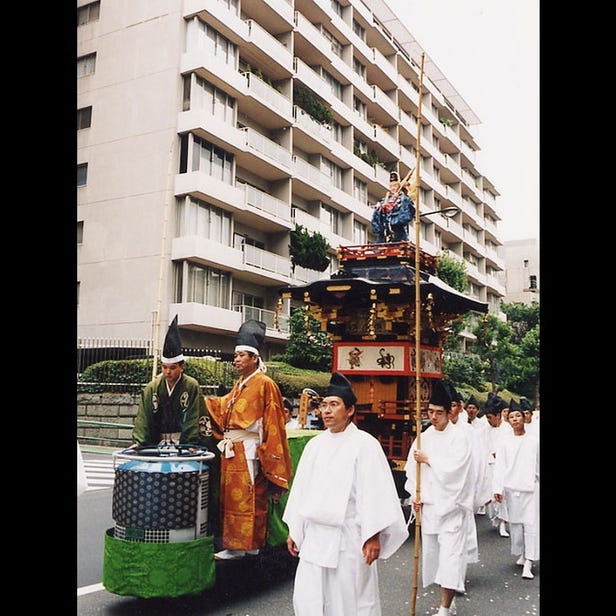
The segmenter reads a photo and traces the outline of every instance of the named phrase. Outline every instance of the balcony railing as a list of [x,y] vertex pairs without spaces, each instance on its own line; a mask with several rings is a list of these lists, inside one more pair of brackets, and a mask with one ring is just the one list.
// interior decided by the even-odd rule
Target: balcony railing
[[251,319],[262,321],[268,329],[280,330],[281,332],[288,333],[289,331],[289,316],[280,314],[278,317],[278,322],[276,326],[276,315],[275,311],[268,310],[248,305],[233,305],[231,309],[242,314],[242,322]]

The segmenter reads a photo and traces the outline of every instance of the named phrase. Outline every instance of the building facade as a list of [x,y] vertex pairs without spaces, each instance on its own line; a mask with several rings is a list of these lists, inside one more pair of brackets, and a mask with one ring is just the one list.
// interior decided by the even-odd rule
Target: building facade
[[537,239],[506,240],[500,250],[504,260],[505,266],[504,272],[506,293],[502,300],[506,303],[520,302],[529,305],[535,302],[540,304],[540,284],[539,247]]
[[[324,278],[337,269],[336,247],[374,241],[370,226],[373,206],[388,190],[390,169],[404,177],[417,164],[417,118],[421,111],[419,204],[421,213],[457,206],[456,216],[430,215],[420,221],[421,248],[434,255],[443,251],[464,261],[469,280],[468,295],[489,304],[496,313],[506,289],[501,281],[504,262],[499,253],[497,189],[474,163],[478,146],[471,130],[480,121],[425,52],[421,107],[419,99],[422,48],[383,0],[132,0],[79,1],[77,42],[78,338],[153,339],[159,349],[168,324],[177,313],[184,346],[232,352],[240,323],[254,317],[267,323],[265,358],[282,351],[288,336],[288,305],[276,319],[280,288]],[[330,267],[324,272],[290,266],[290,232],[298,226],[324,236],[331,247]]]

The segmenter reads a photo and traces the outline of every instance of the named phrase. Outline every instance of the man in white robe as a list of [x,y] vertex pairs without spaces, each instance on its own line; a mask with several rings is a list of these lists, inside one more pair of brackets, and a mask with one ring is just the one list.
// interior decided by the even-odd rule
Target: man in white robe
[[[472,455],[472,443],[468,433],[450,422],[451,400],[450,394],[440,380],[433,383],[428,409],[428,414],[431,424],[420,436],[420,448],[414,440],[407,460],[405,489],[409,492],[414,511],[420,513],[422,540],[422,579],[424,588],[434,583],[440,585],[440,604],[438,616],[447,616],[455,614],[454,593],[465,593],[465,577],[468,560],[468,515],[473,513],[474,499],[474,489]],[[420,499],[417,498],[417,464],[420,468]]]
[[511,554],[519,557],[515,564],[523,566],[522,578],[533,579],[532,566],[539,558],[539,442],[535,435],[526,433],[523,412],[520,408],[510,409],[509,418],[513,431],[501,440],[498,446],[494,471],[493,484],[494,497],[497,502],[505,502],[507,509],[511,540]]
[[301,455],[282,518],[289,528],[287,546],[290,553],[299,558],[294,584],[293,607],[295,616],[380,616],[381,612],[376,559],[390,557],[408,538],[407,527],[389,463],[378,440],[352,423],[356,399],[348,380],[339,373],[334,373],[320,407],[325,430],[307,442]]

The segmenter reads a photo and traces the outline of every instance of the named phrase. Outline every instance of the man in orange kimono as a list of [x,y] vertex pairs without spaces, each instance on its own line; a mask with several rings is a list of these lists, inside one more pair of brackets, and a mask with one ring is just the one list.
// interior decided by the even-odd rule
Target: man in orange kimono
[[266,368],[258,352],[265,336],[266,326],[261,321],[250,320],[242,324],[238,333],[233,363],[240,376],[230,392],[220,397],[209,397],[205,399],[213,436],[219,441],[217,447],[221,451],[220,484],[220,512],[222,528],[222,550],[215,554],[215,559],[224,560],[241,558],[247,555],[257,555],[266,542],[268,518],[268,497],[278,500],[288,488],[292,473],[292,465],[285,427],[285,418],[282,395],[276,383],[265,374]]

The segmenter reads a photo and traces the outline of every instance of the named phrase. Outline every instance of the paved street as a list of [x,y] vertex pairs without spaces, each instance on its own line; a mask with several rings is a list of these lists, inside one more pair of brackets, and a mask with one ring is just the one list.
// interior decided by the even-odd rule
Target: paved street
[[[216,581],[214,587],[196,595],[170,599],[145,599],[119,596],[108,592],[100,585],[103,562],[103,539],[105,530],[113,525],[111,514],[112,488],[92,487],[78,500],[78,583],[77,612],[79,616],[93,616],[103,614],[110,616],[221,616],[294,616],[291,603],[294,573],[297,561],[289,556],[284,548],[270,548],[258,556],[231,562],[218,562],[216,566]],[[515,558],[511,556],[509,539],[500,537],[485,516],[476,516],[481,563],[468,565],[466,593],[456,599],[459,616],[535,616],[540,614],[540,564],[535,565],[533,581],[521,579],[521,567],[515,565]],[[412,527],[410,538],[389,560],[378,562],[383,616],[408,616],[410,612],[413,576],[414,532]],[[434,585],[424,589],[419,575],[416,603],[416,616],[428,616],[436,611],[438,604],[438,587]],[[108,481],[104,474],[114,474],[109,465],[100,463],[103,456],[85,453],[87,473],[98,481]],[[99,464],[89,463],[90,458],[98,460]]]

